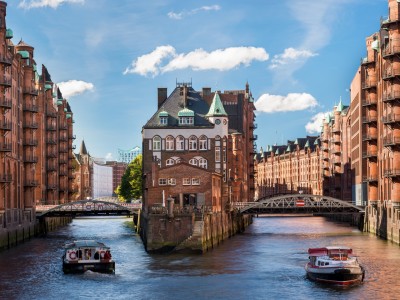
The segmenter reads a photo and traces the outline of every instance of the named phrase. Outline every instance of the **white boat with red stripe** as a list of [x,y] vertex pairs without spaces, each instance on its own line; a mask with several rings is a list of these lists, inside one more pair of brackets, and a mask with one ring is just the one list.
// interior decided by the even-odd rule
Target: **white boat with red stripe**
[[308,278],[314,281],[339,285],[348,285],[359,284],[364,280],[365,274],[365,270],[359,263],[356,256],[354,256],[351,248],[343,246],[328,246],[330,247],[316,248],[312,248],[308,249],[309,261],[306,265],[305,268]]

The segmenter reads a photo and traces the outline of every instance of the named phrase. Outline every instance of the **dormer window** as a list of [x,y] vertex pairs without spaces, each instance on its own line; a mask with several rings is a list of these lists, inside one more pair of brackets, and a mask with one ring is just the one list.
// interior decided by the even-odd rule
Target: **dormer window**
[[192,110],[185,108],[178,112],[179,121],[179,125],[193,125],[194,123],[194,113]]
[[168,113],[165,111],[161,111],[158,115],[159,117],[160,125],[168,125]]

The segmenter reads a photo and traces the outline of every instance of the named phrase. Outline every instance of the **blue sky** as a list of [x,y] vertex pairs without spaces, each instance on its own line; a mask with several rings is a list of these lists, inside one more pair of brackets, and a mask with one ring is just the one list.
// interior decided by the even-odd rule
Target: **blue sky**
[[320,117],[342,99],[344,104],[350,104],[348,88],[362,58],[366,55],[365,38],[379,30],[380,18],[388,15],[388,0],[260,0],[238,1],[227,0],[203,1],[153,0],[149,1],[121,0],[9,0],[7,8],[7,27],[13,29],[15,45],[21,39],[35,48],[35,58],[38,65],[44,64],[70,104],[74,114],[77,151],[83,138],[91,156],[113,159],[118,159],[118,148],[127,150],[141,145],[141,128],[157,109],[157,87],[167,87],[169,94],[175,87],[176,82],[192,81],[194,88],[210,87],[214,90],[244,89],[247,80],[257,106],[258,148],[300,137],[318,134]]

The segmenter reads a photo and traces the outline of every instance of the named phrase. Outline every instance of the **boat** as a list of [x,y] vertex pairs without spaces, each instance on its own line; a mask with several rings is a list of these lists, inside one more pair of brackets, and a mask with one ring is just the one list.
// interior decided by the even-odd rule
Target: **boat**
[[89,270],[94,272],[111,273],[115,273],[115,262],[112,258],[110,248],[103,243],[93,240],[79,240],[64,244],[64,253],[62,257],[63,273],[82,273]]
[[364,280],[365,272],[364,268],[358,262],[357,257],[353,256],[353,252],[351,248],[342,246],[328,246],[330,247],[318,248],[312,248],[308,249],[309,258],[309,262],[306,264],[305,269],[307,273],[307,277],[311,280],[324,283],[328,283],[338,285],[348,285],[359,284]]

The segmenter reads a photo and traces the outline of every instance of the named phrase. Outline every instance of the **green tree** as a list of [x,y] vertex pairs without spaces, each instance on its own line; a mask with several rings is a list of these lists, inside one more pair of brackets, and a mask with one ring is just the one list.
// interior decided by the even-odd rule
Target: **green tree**
[[138,155],[135,159],[130,162],[121,180],[121,184],[117,188],[115,192],[121,200],[127,200],[140,198],[142,195],[142,155]]

